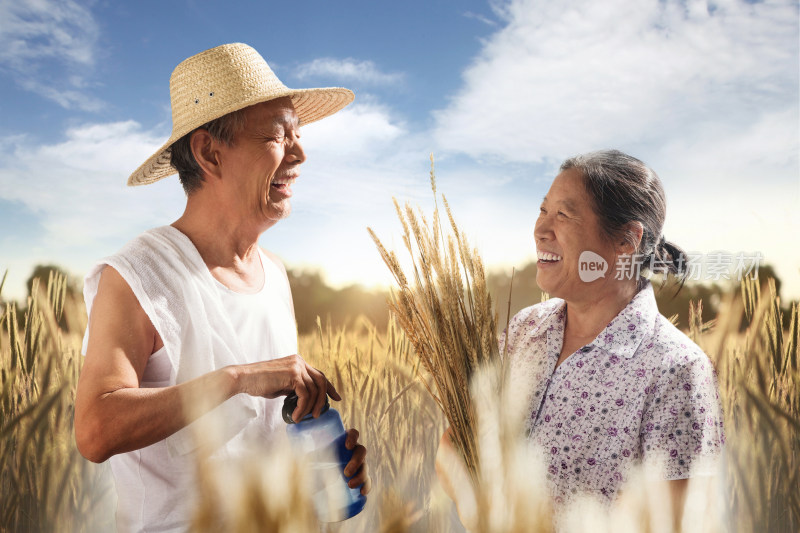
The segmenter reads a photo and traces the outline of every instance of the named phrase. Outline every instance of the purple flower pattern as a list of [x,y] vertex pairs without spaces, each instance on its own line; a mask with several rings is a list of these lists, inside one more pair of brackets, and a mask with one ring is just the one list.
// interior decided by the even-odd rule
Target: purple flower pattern
[[523,376],[531,408],[531,415],[526,428],[531,442],[550,452],[546,455],[548,478],[556,502],[566,502],[577,492],[590,492],[609,502],[613,501],[631,466],[652,459],[663,461],[665,479],[679,479],[702,473],[701,468],[711,468],[724,443],[721,411],[715,372],[707,356],[689,339],[658,312],[652,287],[649,282],[591,343],[572,354],[556,368],[563,341],[566,305],[562,299],[552,299],[520,311],[510,322],[508,334],[501,338],[501,354],[506,337],[514,376]]

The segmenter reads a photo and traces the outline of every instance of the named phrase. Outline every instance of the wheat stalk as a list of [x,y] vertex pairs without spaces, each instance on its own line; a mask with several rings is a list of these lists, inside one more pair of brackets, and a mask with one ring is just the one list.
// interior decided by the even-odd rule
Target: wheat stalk
[[451,228],[447,233],[442,226],[437,194],[434,163],[431,155],[431,188],[434,195],[434,209],[431,225],[420,211],[416,211],[408,204],[403,210],[394,199],[396,212],[403,228],[403,241],[412,260],[412,273],[406,274],[393,251],[388,251],[372,229],[367,228],[381,256],[398,283],[398,287],[392,291],[389,304],[391,311],[413,346],[432,383],[421,380],[445,415],[452,430],[453,443],[462,456],[471,476],[475,479],[479,466],[475,432],[476,416],[468,385],[474,373],[484,365],[499,362],[496,326],[491,297],[487,289],[483,263],[477,250],[469,247],[466,237],[459,229],[446,198],[441,196]]
[[[440,256],[438,268],[431,264],[437,299],[441,291],[460,286],[463,293],[440,305],[442,324],[430,324],[405,334],[399,318],[406,317],[412,325],[423,316],[411,286],[396,288],[393,302],[409,307],[383,332],[364,322],[347,332],[326,327],[299,339],[300,354],[332,378],[345,400],[337,405],[347,425],[361,429],[374,488],[364,513],[332,530],[350,533],[382,531],[452,532],[450,502],[439,497],[432,474],[437,439],[445,427],[439,404],[453,400],[439,388],[422,355],[436,364],[432,334],[447,330],[463,336],[461,326],[443,329],[447,313],[470,309],[466,288],[480,294],[462,260],[460,240],[451,231],[429,240],[429,257]],[[712,327],[703,322],[697,306],[690,322],[693,336],[717,366],[727,435],[725,473],[705,494],[721,493],[719,511],[699,495],[689,494],[683,531],[798,531],[800,527],[800,324],[796,303],[782,309],[774,285],[746,279],[740,297],[726,296]],[[0,531],[105,531],[113,529],[112,511],[97,500],[96,487],[113,494],[102,469],[78,457],[71,426],[74,389],[82,360],[78,350],[87,319],[81,302],[61,292],[57,279],[37,287],[25,310],[7,304],[0,316]],[[517,447],[515,424],[497,414],[496,380],[470,377],[480,399],[474,412],[478,427],[488,428],[476,442],[480,480],[476,485],[478,512],[486,518],[474,531],[548,531],[546,501],[541,493],[535,465]],[[219,487],[208,481],[205,504],[223,490],[224,507],[208,506],[195,525],[199,530],[223,523],[233,530],[288,527],[311,528],[304,518],[309,510],[300,484],[290,483],[280,495],[270,496],[268,483],[278,474],[294,479],[300,473],[286,462],[283,474],[249,466]],[[629,497],[611,512],[585,508],[576,515],[579,525],[566,531],[657,531],[657,517],[664,500],[642,480],[623,493]],[[466,340],[453,340],[448,357],[460,356],[459,373],[469,366]],[[419,343],[432,344],[425,354],[413,354]],[[72,327],[58,327],[59,306],[64,320]],[[418,246],[409,226],[409,246]],[[473,258],[474,273],[481,269]]]

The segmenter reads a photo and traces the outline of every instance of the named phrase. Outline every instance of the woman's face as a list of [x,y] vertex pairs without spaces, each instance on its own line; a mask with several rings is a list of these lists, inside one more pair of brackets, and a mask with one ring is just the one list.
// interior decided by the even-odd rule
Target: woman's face
[[[593,212],[592,203],[585,189],[581,172],[573,168],[561,172],[554,180],[541,205],[540,213],[535,225],[534,234],[537,251],[537,283],[542,290],[567,301],[579,301],[593,298],[604,288],[614,284],[616,255],[614,247],[603,234],[597,215]],[[599,276],[604,261],[606,268],[604,274]]]

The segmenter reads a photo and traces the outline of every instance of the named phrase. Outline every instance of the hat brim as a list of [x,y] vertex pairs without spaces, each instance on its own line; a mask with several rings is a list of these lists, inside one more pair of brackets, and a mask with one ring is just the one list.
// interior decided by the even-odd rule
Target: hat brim
[[173,130],[171,137],[150,157],[132,173],[127,182],[128,187],[149,184],[178,172],[170,163],[171,155],[171,146],[180,138],[206,123],[229,113],[254,105],[279,98],[287,97],[291,98],[301,125],[306,125],[331,115],[342,109],[352,102],[354,98],[353,92],[344,88],[330,87],[328,88],[298,89],[288,89],[284,92],[263,97],[244,102],[239,102],[227,109],[223,109],[218,115],[208,118],[202,124],[193,124],[178,131]]

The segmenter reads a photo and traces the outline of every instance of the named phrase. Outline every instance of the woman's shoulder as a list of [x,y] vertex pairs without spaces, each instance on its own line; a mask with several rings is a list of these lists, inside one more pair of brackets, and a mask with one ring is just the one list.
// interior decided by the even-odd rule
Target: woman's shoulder
[[498,340],[501,352],[508,351],[513,352],[523,339],[532,339],[541,335],[558,320],[559,312],[563,307],[563,300],[553,298],[544,302],[522,309],[510,320],[507,328],[499,336]]
[[524,308],[515,314],[509,323],[509,331],[537,329],[543,324],[548,322],[551,317],[562,309],[564,302],[558,298],[552,298],[543,302]]
[[692,373],[713,371],[713,365],[704,350],[660,313],[657,317],[652,339],[648,342],[646,347],[650,353],[652,362],[666,372],[675,373],[679,372],[683,373],[688,372]]

